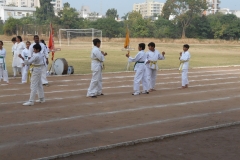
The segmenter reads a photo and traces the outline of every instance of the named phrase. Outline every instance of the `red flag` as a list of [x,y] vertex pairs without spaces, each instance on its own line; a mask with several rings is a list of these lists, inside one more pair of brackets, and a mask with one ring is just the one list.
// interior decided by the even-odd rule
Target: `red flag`
[[52,22],[50,25],[50,34],[48,47],[50,50],[51,52],[52,50],[52,62],[54,59],[54,52],[55,54],[54,50],[55,46],[54,48],[54,31],[52,26]]

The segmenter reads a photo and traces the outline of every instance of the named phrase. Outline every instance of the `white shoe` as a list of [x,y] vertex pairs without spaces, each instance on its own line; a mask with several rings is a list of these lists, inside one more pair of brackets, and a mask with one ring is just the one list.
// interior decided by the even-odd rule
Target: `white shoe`
[[149,92],[147,91],[143,91],[142,94],[149,94]]
[[23,103],[23,106],[33,106],[34,104],[34,102],[33,102],[27,101],[29,102]]
[[44,103],[45,101],[45,99],[43,98],[39,98],[41,99],[35,101],[38,103]]
[[136,96],[141,94],[136,92],[132,94],[132,95]]

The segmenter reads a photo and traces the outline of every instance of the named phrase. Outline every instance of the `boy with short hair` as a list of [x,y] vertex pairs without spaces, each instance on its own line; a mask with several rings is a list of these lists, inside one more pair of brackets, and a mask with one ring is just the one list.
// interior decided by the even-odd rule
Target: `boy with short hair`
[[190,52],[188,51],[190,47],[188,44],[184,44],[186,45],[183,45],[183,52],[180,52],[180,65],[179,70],[182,71],[182,87],[183,89],[188,88],[189,83],[188,79],[188,75],[189,61],[191,57]]
[[6,67],[6,59],[5,61],[6,55],[6,51],[3,47],[3,41],[0,41],[0,82],[3,77],[3,81],[4,81],[8,84],[9,82],[8,77],[8,73]]
[[[23,85],[25,83],[27,83],[28,74],[29,66],[24,64],[24,61],[22,61],[22,81]],[[29,50],[29,48],[31,44],[31,42],[27,41],[26,44],[26,48],[23,50],[21,54],[24,59],[24,60],[28,60]]]
[[157,65],[158,60],[164,60],[165,58],[165,52],[161,52],[163,53],[161,55],[159,51],[155,49],[155,43],[152,42],[148,44],[149,50],[147,53],[147,57],[146,61],[147,67],[148,81],[149,90],[150,92],[155,91],[156,91],[155,89],[156,79],[158,68],[158,63]]
[[147,78],[146,68],[145,61],[147,58],[147,56],[144,51],[146,45],[144,43],[140,43],[138,47],[139,52],[138,53],[134,58],[130,57],[130,56],[128,53],[126,56],[129,60],[129,62],[135,62],[134,68],[135,74],[134,81],[134,85],[133,90],[134,88],[134,93],[131,95],[137,96],[135,95],[140,95],[140,83],[142,80],[143,90],[145,90],[141,93],[145,94],[149,94],[148,88],[149,89],[148,85]]
[[25,106],[30,106],[34,105],[34,104],[36,93],[38,93],[38,98],[40,99],[35,102],[45,103],[44,92],[41,80],[42,70],[41,68],[43,64],[43,57],[40,52],[42,48],[41,48],[40,44],[36,44],[33,46],[34,52],[34,53],[30,60],[25,60],[24,59],[21,54],[19,54],[19,57],[23,60],[25,65],[30,65],[31,63],[33,67],[32,71],[31,82],[31,90],[30,97],[29,101],[23,104]]
[[92,75],[92,79],[87,93],[87,97],[97,98],[97,96],[99,96],[103,95],[102,90],[102,71],[104,67],[103,61],[104,63],[105,58],[104,58],[107,54],[100,50],[101,42],[98,38],[96,39],[94,39],[93,42],[94,46],[91,53],[91,57],[92,61],[91,65]]

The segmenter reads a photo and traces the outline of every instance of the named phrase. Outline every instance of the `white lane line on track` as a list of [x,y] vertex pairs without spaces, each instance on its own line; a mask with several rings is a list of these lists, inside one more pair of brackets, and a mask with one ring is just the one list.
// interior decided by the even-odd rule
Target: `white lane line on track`
[[[30,109],[26,110],[25,109],[10,111],[4,111],[0,112],[0,116],[2,114],[7,114],[23,112],[39,111],[51,109],[57,109],[69,107],[75,107],[81,105],[87,105],[100,104],[108,102],[115,102],[122,101],[122,99],[117,99],[115,100],[102,101],[94,102],[90,102],[78,104],[72,105],[68,105],[53,107],[35,108]],[[182,93],[170,94],[158,95],[145,97],[141,97],[141,99],[152,98],[158,97],[157,98],[173,95],[171,96],[178,95],[186,95],[198,93],[205,93],[210,92],[223,91],[236,90],[240,88],[233,87],[235,88],[230,88],[218,89],[212,90],[214,89],[201,91],[191,92]],[[202,85],[190,86],[193,87],[208,86],[217,85],[234,84],[236,84],[236,82],[228,82],[226,83],[222,83],[212,84]],[[129,92],[119,92],[117,93],[110,93],[113,94],[129,94]],[[173,88],[163,88],[160,90],[170,90]],[[71,98],[80,98],[83,96],[73,96],[75,97],[69,97]],[[47,101],[56,100],[54,99],[47,99]],[[132,98],[128,99],[123,99],[125,100],[123,101],[132,99]],[[65,99],[70,98],[68,97],[63,98]],[[238,84],[240,82],[239,80]],[[136,98],[138,98],[137,96]],[[21,103],[20,101],[19,103]]]
[[[236,81],[238,82],[232,82],[218,83],[203,85],[197,85],[191,86],[191,88],[198,87],[213,86],[219,85],[234,84],[239,83],[240,81]],[[69,97],[59,97],[48,99],[45,100],[50,101],[59,100],[68,99],[73,99],[85,97],[87,96],[71,96]],[[19,102],[14,102],[0,103],[0,105],[4,105],[19,104],[26,102],[24,101],[17,101]],[[178,88],[163,88],[160,90],[158,91],[169,90],[175,90]],[[130,93],[128,92],[124,92],[118,93],[118,92],[116,93],[109,93],[112,95],[120,94],[125,93]],[[71,90],[66,90],[68,91],[63,91],[64,93],[67,92],[73,91]],[[131,87],[129,86],[122,86],[120,87],[119,88],[127,87]],[[86,89],[79,89],[81,90],[77,90],[78,91],[84,90]],[[55,93],[59,93],[58,90],[57,92],[53,92]],[[74,93],[76,90],[74,90],[73,89]],[[180,94],[182,94],[181,92]],[[26,95],[28,95],[27,93]]]
[[[107,77],[103,77],[103,80],[114,79],[119,79],[132,78],[135,76],[133,75],[129,76],[119,76]],[[90,81],[91,79],[92,78],[87,78],[85,79],[81,79],[69,80],[65,80],[49,81],[50,82],[64,82],[79,81]],[[159,76],[165,76],[174,75],[178,75],[180,76],[174,78],[181,78],[180,75],[179,71],[178,73],[160,74],[162,73],[156,74]],[[224,72],[224,70],[222,71],[211,71],[195,72],[189,72],[190,75],[188,76],[191,77],[191,74],[195,73],[199,74],[197,73],[209,73],[216,72],[214,73],[219,72]],[[234,74],[238,74],[240,75],[239,73],[220,73],[215,75],[223,75]],[[238,70],[225,71],[228,72],[235,72],[240,70],[240,69],[236,69]],[[173,77],[166,77],[163,79],[170,79]],[[215,74],[204,74],[208,76],[214,75]],[[205,76],[203,75],[198,75],[201,76]],[[196,74],[195,78],[197,76]]]
[[83,132],[79,134],[72,134],[59,137],[49,138],[38,140],[30,141],[25,143],[17,142],[10,143],[4,144],[0,144],[0,149],[3,149],[7,147],[13,147],[17,145],[29,145],[39,143],[45,143],[50,141],[54,141],[72,138],[85,136],[88,135],[99,133],[110,132],[127,129],[132,129],[141,127],[146,126],[159,124],[163,123],[172,122],[189,119],[194,118],[199,118],[211,116],[215,115],[219,115],[232,112],[239,111],[240,109],[240,108],[234,108],[232,109],[224,110],[216,112],[211,112],[200,114],[190,115],[181,117],[173,118],[166,119],[153,121],[144,123],[136,124],[125,126],[110,128],[99,129],[88,131]]
[[[223,76],[225,75],[238,75],[238,73],[228,73],[224,74],[224,75],[222,73],[220,74],[208,74],[196,76],[197,75],[193,76],[189,76],[190,78],[193,77],[200,77],[211,76],[223,75]],[[65,82],[76,81],[81,81],[86,80],[90,81],[92,79],[81,79],[77,80],[66,80],[54,81],[54,82]],[[179,79],[182,77],[178,76],[176,77],[171,77],[159,78],[162,79]],[[90,82],[83,82],[85,83],[81,83],[75,84],[79,86],[86,85]],[[124,78],[129,77],[133,78],[135,76],[121,76],[118,78]],[[66,85],[56,85],[61,87],[65,87],[68,85],[64,86]],[[164,75],[170,75],[168,74],[158,74],[159,76]],[[211,71],[206,71],[204,72],[200,72],[203,73],[209,72]],[[129,81],[133,81],[131,80],[125,80],[124,82]],[[10,89],[2,89],[5,90],[12,90]],[[109,77],[108,77],[107,79],[113,79]],[[103,82],[104,84],[106,83],[110,83],[108,82]],[[118,84],[118,82],[122,82],[124,81],[117,81]],[[18,89],[13,89],[16,90],[20,90],[20,88]],[[53,82],[52,80],[48,82]],[[174,74],[178,74],[180,73],[176,73]],[[240,70],[239,68],[237,71]],[[117,77],[119,76],[114,76]]]
[[90,148],[76,151],[60,154],[47,157],[39,158],[34,160],[53,160],[61,158],[67,158],[73,156],[80,155],[88,153],[91,153],[99,151],[113,149],[115,148],[133,146],[139,144],[153,142],[170,138],[197,133],[207,131],[224,128],[240,125],[240,121],[237,122],[229,123],[228,123],[217,125],[200,128],[189,130],[184,131],[180,132],[172,133],[167,134],[153,137],[144,138],[131,141],[117,143],[104,146]]
[[[4,125],[0,125],[0,128],[6,128],[20,126],[32,125],[37,124],[41,124],[57,122],[61,121],[72,120],[89,117],[94,116],[104,116],[113,114],[117,114],[122,113],[139,111],[143,110],[159,108],[173,107],[185,105],[200,103],[204,103],[214,101],[223,101],[240,97],[240,95],[236,96],[228,97],[217,98],[213,98],[209,99],[192,101],[175,103],[166,104],[149,106],[143,106],[134,108],[118,110],[106,112],[102,112],[75,116],[61,118],[57,118],[43,121],[35,121],[24,123],[20,123]],[[164,96],[168,96],[170,95],[166,95]],[[122,100],[120,101],[124,101],[126,100]],[[192,92],[191,94],[193,94]]]
[[[224,80],[233,79],[237,79],[240,77],[229,77],[227,78],[220,78],[208,79],[192,80],[188,81],[191,83],[192,82],[212,81],[217,80]],[[81,88],[83,89],[71,90],[61,90],[57,91],[45,92],[45,94],[60,93],[74,92],[81,91],[87,91],[88,88]],[[129,88],[133,86],[131,85],[124,85],[122,86],[107,87],[103,87],[103,89],[110,89],[125,88]],[[179,84],[178,83],[180,84],[180,81],[175,81],[173,82],[168,82],[156,83],[156,85],[175,84]],[[0,98],[11,97],[13,97],[19,95],[19,94],[11,94],[9,95],[1,95]],[[29,93],[25,94],[20,94],[22,95],[29,95]],[[3,104],[8,104],[6,103],[0,103],[0,105]],[[9,104],[13,104],[15,103],[11,103]],[[18,103],[17,101],[16,103]]]

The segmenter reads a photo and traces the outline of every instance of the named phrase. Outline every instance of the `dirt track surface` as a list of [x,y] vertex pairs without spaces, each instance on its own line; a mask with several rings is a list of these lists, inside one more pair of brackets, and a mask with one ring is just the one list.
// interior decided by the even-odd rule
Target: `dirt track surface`
[[240,114],[239,101],[240,96],[239,77],[240,67],[227,68],[207,69],[198,69],[190,70],[189,76],[190,82],[190,88],[185,90],[179,89],[180,85],[180,74],[176,71],[159,71],[157,81],[156,91],[148,95],[132,96],[133,73],[103,74],[103,89],[105,96],[98,97],[97,99],[86,98],[86,91],[89,85],[91,75],[73,76],[49,77],[50,87],[44,87],[47,102],[43,104],[36,104],[30,107],[21,105],[24,101],[28,100],[30,90],[28,84],[19,84],[20,79],[11,80],[9,85],[0,85],[0,158],[6,160],[40,158],[90,148],[161,135],[216,125],[240,121],[239,112]]
[[234,126],[236,127],[231,127],[217,130],[213,130],[189,135],[172,138],[166,139],[159,141],[150,143],[146,143],[139,145],[134,146],[124,147],[91,153],[59,159],[57,160],[202,160],[206,159],[211,160],[239,160],[240,155],[239,151],[240,147],[240,137],[239,139],[240,126]]

